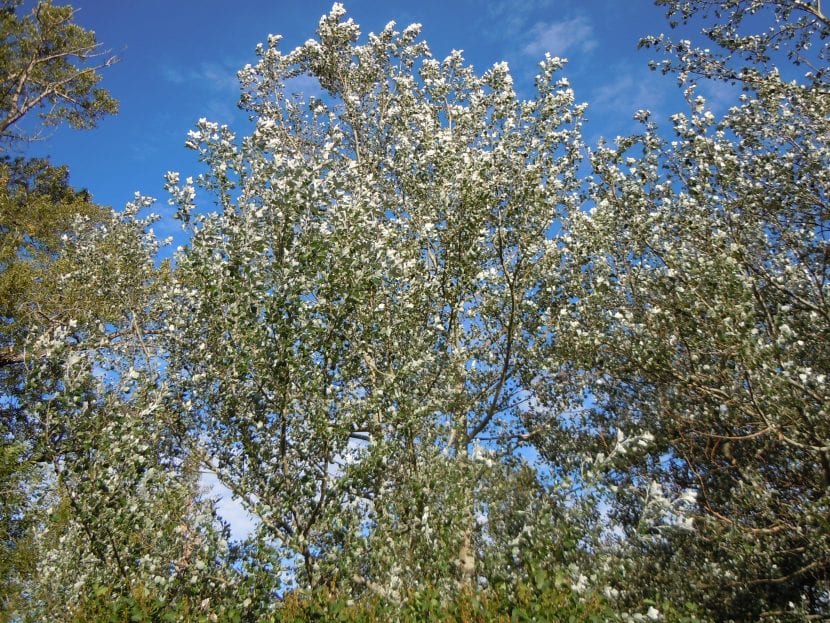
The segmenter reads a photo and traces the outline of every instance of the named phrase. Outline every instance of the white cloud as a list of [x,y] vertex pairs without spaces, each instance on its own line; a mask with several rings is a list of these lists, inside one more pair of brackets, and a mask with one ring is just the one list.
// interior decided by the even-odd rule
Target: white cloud
[[659,74],[646,69],[633,71],[622,69],[616,73],[616,77],[612,80],[596,87],[592,94],[589,109],[620,115],[631,123],[632,115],[639,109],[647,109],[658,115],[665,101],[664,94],[666,90],[666,78]]
[[174,84],[181,84],[187,81],[187,78],[184,72],[174,67],[168,66],[162,66],[161,71],[162,75],[165,80]]
[[553,56],[566,57],[570,52],[586,53],[595,48],[597,44],[593,28],[589,21],[584,16],[578,16],[573,18],[556,22],[539,22],[530,29],[531,40],[523,47],[523,52],[529,55],[541,56],[548,52]]
[[191,85],[208,89],[213,91],[230,92],[236,93],[239,89],[239,83],[236,75],[237,71],[236,65],[230,63],[204,62],[197,66],[191,67],[162,66],[161,71],[162,77],[168,82],[179,85]]
[[204,116],[218,122],[230,124],[242,118],[236,105],[240,91],[240,85],[237,76],[237,69],[242,66],[226,59],[222,61],[212,61],[190,66],[182,66],[162,65],[159,70],[162,79],[182,90],[187,90],[194,101],[198,99],[200,108],[198,116]]
[[216,500],[218,513],[229,525],[232,539],[241,540],[249,536],[256,528],[259,522],[257,518],[246,511],[239,500],[234,499],[230,490],[222,484],[214,473],[208,472],[202,474],[200,483],[206,496]]
[[741,87],[725,82],[709,80],[705,80],[701,82],[699,91],[707,100],[708,107],[717,113],[724,113],[729,107],[738,105],[741,92]]
[[286,95],[299,94],[306,98],[313,96],[320,97],[323,95],[323,90],[317,78],[306,74],[302,74],[285,80],[285,91]]
[[498,39],[513,38],[527,31],[527,24],[532,14],[538,11],[549,9],[553,4],[554,0],[503,0],[486,3],[482,7],[480,2],[473,3],[475,7],[474,14],[478,15],[479,29],[487,36]]
[[671,97],[673,80],[645,68],[618,66],[609,67],[606,74],[594,78],[596,83],[589,88],[587,100],[589,104],[587,115],[589,123],[585,126],[586,138],[589,144],[595,143],[602,137],[608,140],[613,140],[615,136],[622,136],[641,131],[643,125],[634,119],[634,115],[637,110],[644,109],[650,111],[653,119],[660,123],[664,122],[666,110],[671,110],[675,108]]

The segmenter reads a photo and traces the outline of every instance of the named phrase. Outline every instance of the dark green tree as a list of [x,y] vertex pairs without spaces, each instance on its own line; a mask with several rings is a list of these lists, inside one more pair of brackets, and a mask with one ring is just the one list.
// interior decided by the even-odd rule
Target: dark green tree
[[41,123],[40,128],[66,122],[76,128],[92,128],[102,116],[117,112],[118,102],[104,89],[97,86],[101,78],[100,70],[113,64],[118,59],[101,51],[94,34],[73,22],[75,11],[70,5],[55,6],[49,1],[38,2],[30,14],[20,15],[21,0],[1,0],[0,5],[0,139],[7,141],[31,136],[17,125],[36,110]]
[[[63,294],[55,277],[66,268],[59,259],[63,240],[78,218],[100,223],[107,211],[93,203],[88,192],[72,189],[67,168],[37,159],[3,157],[0,161],[0,587],[0,621],[12,616],[26,579],[32,575],[36,558],[31,535],[38,522],[37,507],[42,474],[41,461],[24,414],[22,394],[26,373],[26,351],[23,347],[32,332],[52,325],[81,302]],[[76,128],[92,128],[102,116],[117,112],[117,103],[107,91],[97,86],[101,78],[99,70],[112,64],[116,57],[103,55],[93,33],[74,23],[74,9],[70,6],[54,6],[49,2],[39,2],[26,14],[19,0],[0,1],[0,155],[25,140],[41,136],[43,129],[65,122]]]

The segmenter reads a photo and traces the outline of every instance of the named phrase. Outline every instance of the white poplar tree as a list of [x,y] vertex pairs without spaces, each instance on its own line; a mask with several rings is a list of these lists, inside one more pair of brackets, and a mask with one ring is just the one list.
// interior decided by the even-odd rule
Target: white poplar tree
[[105,616],[97,607],[103,603],[114,617],[119,603],[128,611],[140,605],[151,611],[200,591],[217,596],[235,589],[234,572],[216,566],[228,558],[228,544],[211,505],[198,494],[198,470],[179,419],[176,397],[163,377],[163,356],[158,298],[169,282],[169,266],[156,267],[158,244],[149,227],[154,218],[138,219],[136,213],[149,202],[138,199],[121,214],[112,213],[95,221],[79,218],[65,238],[54,287],[60,298],[59,315],[43,317],[28,348],[26,383],[21,392],[28,448],[42,475],[39,488],[30,491],[45,513],[32,519],[34,570],[21,590],[20,609],[8,613],[12,620],[74,621]]
[[[482,535],[488,495],[482,476],[509,469],[501,462],[541,430],[552,428],[571,404],[546,365],[546,349],[553,338],[548,321],[560,303],[553,279],[560,257],[550,231],[562,212],[578,208],[581,107],[559,73],[564,61],[550,57],[541,62],[534,100],[517,97],[506,63],[496,64],[479,77],[456,51],[442,61],[433,59],[415,24],[398,33],[393,23],[360,45],[360,31],[337,3],[319,23],[318,37],[288,53],[280,52],[278,36],[258,48],[259,61],[241,70],[242,107],[250,112],[256,129],[241,140],[228,128],[202,119],[187,141],[208,168],[196,181],[171,172],[168,185],[180,217],[189,225],[193,241],[176,256],[178,287],[171,303],[169,376],[182,393],[205,462],[260,521],[260,531],[299,586],[340,585],[397,599],[403,588],[471,586],[489,571],[476,566],[489,540],[517,535]],[[318,81],[323,95],[304,99],[290,94],[292,78]],[[218,211],[199,209],[207,193],[217,202]]]
[[[626,533],[622,546],[628,570],[617,586],[635,602],[660,593],[674,601],[700,603],[718,620],[782,616],[826,616],[830,571],[830,536],[826,522],[830,485],[829,369],[830,187],[830,107],[826,79],[830,25],[818,2],[735,1],[729,2],[661,1],[675,18],[716,19],[704,32],[719,46],[710,50],[660,36],[643,41],[670,54],[661,66],[684,82],[691,111],[673,115],[673,136],[665,138],[646,112],[641,112],[642,134],[597,147],[593,154],[592,210],[574,213],[569,223],[565,281],[571,302],[558,321],[560,356],[593,375],[595,404],[592,428],[601,435],[614,428],[645,427],[657,437],[652,450],[616,472],[618,518]],[[701,79],[736,81],[743,93],[721,119],[716,117],[694,90]],[[783,78],[801,65],[810,71],[799,79]],[[753,35],[756,22],[771,26]],[[648,583],[630,582],[639,573]]]

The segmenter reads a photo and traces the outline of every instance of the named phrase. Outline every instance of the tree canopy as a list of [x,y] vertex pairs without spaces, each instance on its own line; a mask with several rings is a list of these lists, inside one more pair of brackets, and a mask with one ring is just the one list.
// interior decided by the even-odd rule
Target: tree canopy
[[20,128],[19,122],[36,110],[41,126],[52,126],[65,121],[75,128],[91,128],[102,116],[117,112],[117,103],[106,90],[97,86],[101,79],[100,70],[114,63],[116,58],[101,51],[94,34],[73,22],[74,11],[70,5],[56,6],[49,1],[39,1],[28,15],[21,15],[19,9],[23,0],[4,0],[0,6],[0,137],[4,140],[31,137],[29,132]]
[[46,159],[13,158],[6,153],[40,134],[40,129],[66,121],[76,128],[92,128],[102,115],[116,112],[117,102],[103,89],[95,88],[100,79],[99,69],[112,63],[112,59],[96,66],[97,46],[94,35],[73,23],[73,9],[39,2],[28,16],[20,13],[21,2],[7,1],[0,8],[0,155],[0,277],[0,495],[0,621],[12,617],[36,572],[39,552],[35,537],[48,523],[40,512],[45,508],[46,484],[51,477],[29,409],[25,389],[28,373],[27,355],[41,355],[32,351],[32,340],[74,317],[75,309],[95,306],[95,297],[79,296],[64,290],[63,275],[74,267],[63,253],[67,236],[81,223],[98,224],[107,219],[107,211],[92,202],[89,192],[72,189],[67,167],[51,165]]

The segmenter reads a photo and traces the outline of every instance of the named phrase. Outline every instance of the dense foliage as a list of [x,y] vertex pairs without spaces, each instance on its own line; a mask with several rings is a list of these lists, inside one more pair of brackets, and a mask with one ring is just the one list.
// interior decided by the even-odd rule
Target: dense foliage
[[[4,225],[0,280],[8,349],[2,363],[26,371],[7,384],[2,476],[2,579],[14,597],[0,603],[6,620],[269,621],[319,620],[602,621],[803,620],[830,616],[830,432],[828,421],[830,115],[826,68],[830,22],[817,2],[662,0],[672,20],[707,21],[712,50],[662,36],[642,40],[668,56],[654,66],[677,74],[690,107],[663,129],[641,110],[642,133],[589,147],[582,140],[583,113],[555,57],[541,61],[532,99],[520,99],[504,62],[478,76],[458,53],[434,60],[416,25],[398,31],[394,23],[366,40],[338,3],[320,21],[316,38],[287,53],[273,35],[238,76],[254,131],[241,139],[228,127],[201,119],[186,141],[204,166],[200,176],[167,175],[171,203],[188,236],[170,263],[159,262],[149,199],[138,197],[121,213],[105,212],[68,187],[64,172],[41,163],[9,163],[3,198],[5,224],[22,214],[35,225]],[[254,534],[235,542],[198,485],[205,472],[217,477],[258,521]],[[695,91],[703,79],[729,80],[742,87],[741,101],[717,118]],[[291,80],[302,74],[321,86],[318,98],[290,95]],[[8,60],[21,52],[6,43]]]
[[3,0],[0,4],[0,137],[4,141],[30,137],[38,132],[27,131],[22,122],[36,110],[41,125],[33,127],[52,126],[65,121],[75,128],[90,128],[103,116],[117,111],[117,103],[105,89],[97,87],[101,79],[99,70],[114,63],[116,59],[101,52],[94,33],[86,30],[73,22],[74,12],[71,6],[55,6],[49,1],[39,1],[28,15],[19,15],[23,0]]
[[27,374],[27,357],[41,355],[32,342],[45,331],[51,331],[74,318],[81,307],[104,319],[102,296],[90,296],[90,291],[74,292],[63,288],[64,274],[74,269],[70,258],[62,254],[65,239],[81,219],[88,225],[105,221],[108,212],[93,203],[88,192],[70,188],[68,170],[42,159],[11,158],[6,151],[19,148],[21,140],[39,137],[41,128],[66,122],[75,127],[92,127],[101,116],[116,111],[116,102],[103,90],[95,88],[101,77],[93,58],[98,54],[94,34],[72,23],[72,7],[56,7],[47,2],[38,3],[28,15],[19,14],[19,1],[4,1],[0,7],[0,199],[0,415],[0,613],[2,621],[19,606],[38,567],[37,535],[45,526],[42,514],[49,479],[46,456],[39,444],[39,433],[29,412],[30,402],[24,397]]

